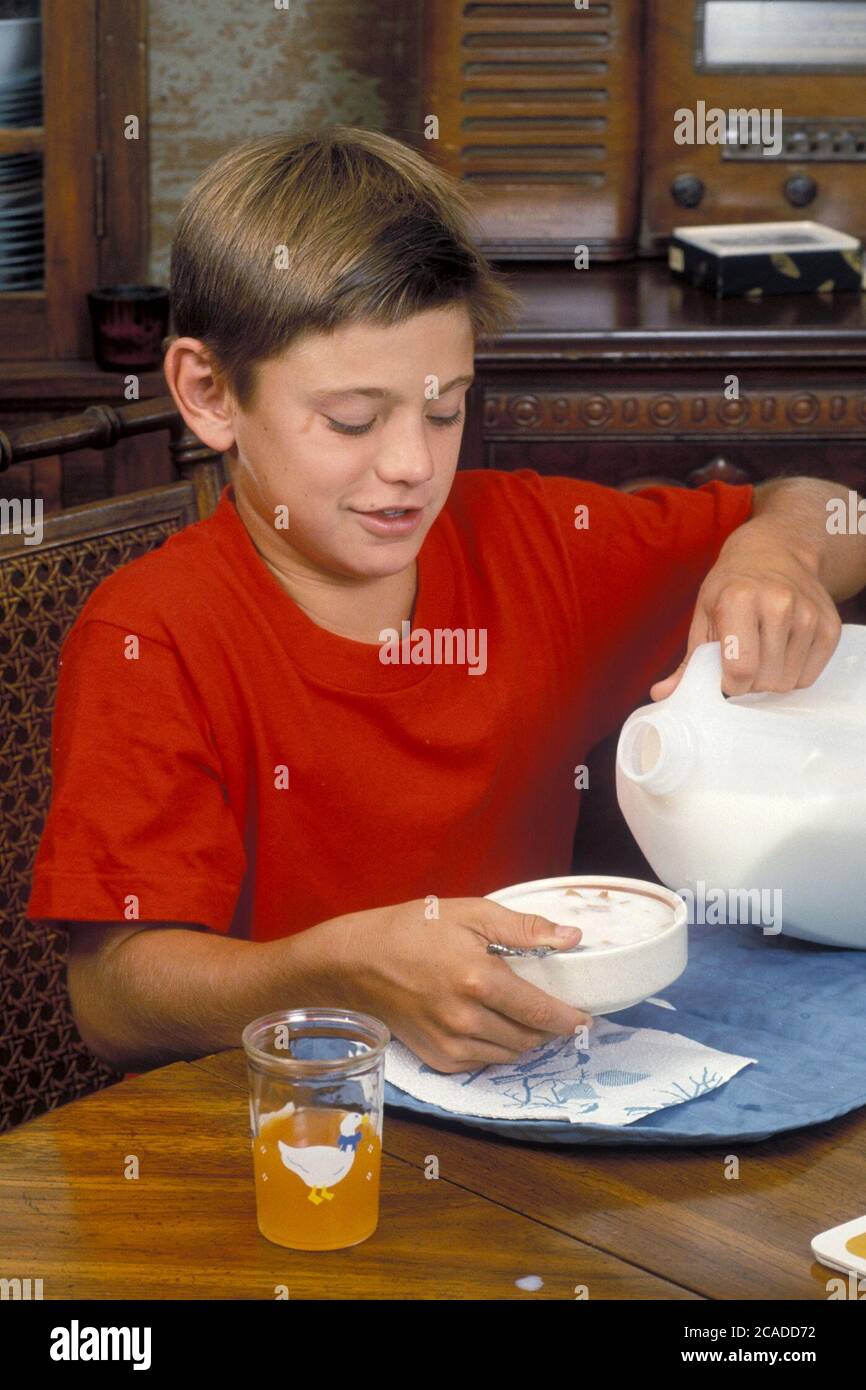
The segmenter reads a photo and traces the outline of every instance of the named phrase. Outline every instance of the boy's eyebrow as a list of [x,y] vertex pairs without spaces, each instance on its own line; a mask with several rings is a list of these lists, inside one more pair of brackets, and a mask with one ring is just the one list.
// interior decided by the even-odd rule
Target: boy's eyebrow
[[[378,399],[384,398],[392,393],[383,388],[357,386],[328,390],[324,390],[311,393],[311,398],[320,401],[342,398],[353,395],[358,395]],[[472,384],[475,375],[463,375],[455,378],[445,386],[439,388],[439,394],[444,395],[455,386],[465,384]]]

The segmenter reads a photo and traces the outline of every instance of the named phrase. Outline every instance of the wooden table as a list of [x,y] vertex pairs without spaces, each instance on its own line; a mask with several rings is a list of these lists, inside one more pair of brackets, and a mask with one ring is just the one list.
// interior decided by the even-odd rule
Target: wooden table
[[[866,1111],[764,1143],[699,1149],[589,1148],[521,1144],[457,1126],[385,1112],[381,1223],[371,1239],[349,1250],[312,1254],[284,1250],[261,1238],[256,1227],[244,1054],[232,1051],[156,1070],[49,1113],[0,1138],[0,1277],[42,1278],[44,1299],[274,1299],[276,1286],[285,1285],[291,1299],[574,1299],[580,1285],[592,1300],[825,1299],[829,1272],[811,1257],[811,1236],[862,1213],[866,1141]],[[539,1292],[523,1292],[515,1281],[533,1274],[544,1279]],[[439,1179],[425,1177],[431,1155],[438,1159]],[[739,1161],[739,1178],[726,1177],[732,1153]],[[139,1177],[125,1177],[133,1155],[138,1159]]]

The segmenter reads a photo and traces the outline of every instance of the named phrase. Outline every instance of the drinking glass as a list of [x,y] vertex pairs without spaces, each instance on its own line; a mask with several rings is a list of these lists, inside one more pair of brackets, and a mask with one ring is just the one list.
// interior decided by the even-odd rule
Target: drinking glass
[[391,1036],[385,1024],[366,1014],[338,1009],[299,1009],[269,1014],[249,1023],[242,1033],[250,1087],[250,1111],[258,1227],[263,1237],[283,1247],[311,1251],[339,1249],[361,1243],[375,1231],[378,1221],[384,1086],[384,1057]]

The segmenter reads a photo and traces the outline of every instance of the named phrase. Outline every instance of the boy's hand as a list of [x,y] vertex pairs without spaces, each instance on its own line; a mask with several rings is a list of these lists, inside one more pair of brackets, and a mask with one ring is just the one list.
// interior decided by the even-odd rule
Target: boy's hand
[[841,631],[841,621],[833,599],[815,573],[817,567],[806,554],[798,555],[771,525],[752,521],[730,535],[718,559],[701,586],[688,638],[686,659],[674,673],[650,689],[653,700],[664,699],[675,691],[694,648],[705,642],[720,641],[723,671],[722,692],[732,696],[754,691],[787,691],[811,685],[824,668],[837,645]]
[[333,1001],[376,1016],[425,1063],[439,1071],[453,1073],[513,1060],[552,1037],[572,1034],[579,1025],[592,1023],[590,1016],[559,1001],[515,975],[505,961],[486,951],[492,941],[521,948],[544,945],[570,948],[580,941],[580,929],[567,929],[567,935],[557,936],[557,925],[537,916],[520,914],[483,898],[440,898],[437,919],[427,920],[424,899],[339,917],[313,927],[297,937],[322,962],[321,990]]

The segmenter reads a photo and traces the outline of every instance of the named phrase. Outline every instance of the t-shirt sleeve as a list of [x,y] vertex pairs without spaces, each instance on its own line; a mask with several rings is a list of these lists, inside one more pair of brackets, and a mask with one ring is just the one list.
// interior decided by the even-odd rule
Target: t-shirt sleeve
[[696,489],[656,486],[629,493],[578,480],[554,477],[540,479],[552,519],[564,540],[573,604],[579,614],[583,671],[579,675],[585,698],[589,748],[619,727],[630,712],[648,700],[650,685],[672,672],[683,658],[699,589],[729,535],[751,516],[754,487],[711,482]]
[[35,862],[27,913],[30,918],[124,922],[137,920],[197,923],[225,933],[229,930],[247,863],[242,838],[228,800],[219,757],[208,724],[179,656],[170,645],[96,618],[77,622],[62,649],[52,733],[52,799]]

